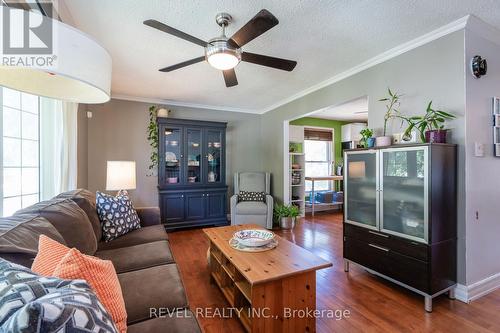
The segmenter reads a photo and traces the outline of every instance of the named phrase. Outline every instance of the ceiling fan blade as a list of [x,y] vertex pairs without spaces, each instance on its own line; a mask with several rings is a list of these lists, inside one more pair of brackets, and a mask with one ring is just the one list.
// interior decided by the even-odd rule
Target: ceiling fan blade
[[188,34],[176,29],[169,26],[156,20],[151,19],[143,22],[146,25],[164,32],[185,40],[194,43],[203,47],[207,47],[207,42],[204,41]]
[[278,19],[275,16],[265,9],[263,9],[259,12],[230,38],[230,41],[235,43],[239,47],[241,47],[262,34],[268,30],[275,26],[279,23]]
[[169,66],[161,69],[158,71],[165,72],[169,72],[197,63],[205,60],[205,56],[203,56],[196,58],[192,59],[179,63],[175,65]]
[[274,68],[287,71],[292,71],[298,63],[295,61],[273,57],[257,54],[247,52],[243,52],[241,56],[241,60],[247,62],[255,64]]
[[226,84],[226,87],[230,87],[238,85],[238,80],[237,82],[236,74],[234,68],[233,69],[225,70],[223,72],[224,79]]

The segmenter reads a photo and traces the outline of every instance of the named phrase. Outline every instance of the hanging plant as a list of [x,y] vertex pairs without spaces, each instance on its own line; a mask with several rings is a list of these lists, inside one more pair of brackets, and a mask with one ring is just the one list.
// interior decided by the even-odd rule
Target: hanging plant
[[157,112],[158,106],[151,106],[149,109],[149,122],[147,130],[147,139],[151,147],[150,163],[149,167],[150,175],[153,175],[158,165],[158,133],[157,116]]

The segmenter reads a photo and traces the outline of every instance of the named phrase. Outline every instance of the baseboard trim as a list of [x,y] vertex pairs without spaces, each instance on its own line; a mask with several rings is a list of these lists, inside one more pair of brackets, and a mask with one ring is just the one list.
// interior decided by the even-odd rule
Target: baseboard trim
[[500,272],[470,285],[466,286],[467,285],[458,284],[455,290],[456,299],[466,303],[469,303],[495,290],[500,288]]

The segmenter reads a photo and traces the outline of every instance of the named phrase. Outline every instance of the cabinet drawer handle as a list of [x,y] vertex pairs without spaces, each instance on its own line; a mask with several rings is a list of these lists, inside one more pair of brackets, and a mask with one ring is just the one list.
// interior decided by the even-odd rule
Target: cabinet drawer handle
[[369,243],[368,245],[371,247],[381,250],[385,252],[389,252],[390,250],[390,249],[376,245]]
[[207,198],[209,195],[210,194],[206,194]]
[[184,198],[184,195],[181,195],[182,198]]
[[382,234],[374,231],[369,230],[371,231],[367,231],[370,233],[381,237],[388,238],[389,238],[389,235]]

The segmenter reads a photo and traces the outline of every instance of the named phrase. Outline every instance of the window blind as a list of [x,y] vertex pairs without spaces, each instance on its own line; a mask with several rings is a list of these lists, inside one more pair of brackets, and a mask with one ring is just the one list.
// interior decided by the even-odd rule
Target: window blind
[[332,135],[332,131],[328,130],[308,129],[306,128],[304,131],[304,139],[306,140],[327,141],[333,141]]

